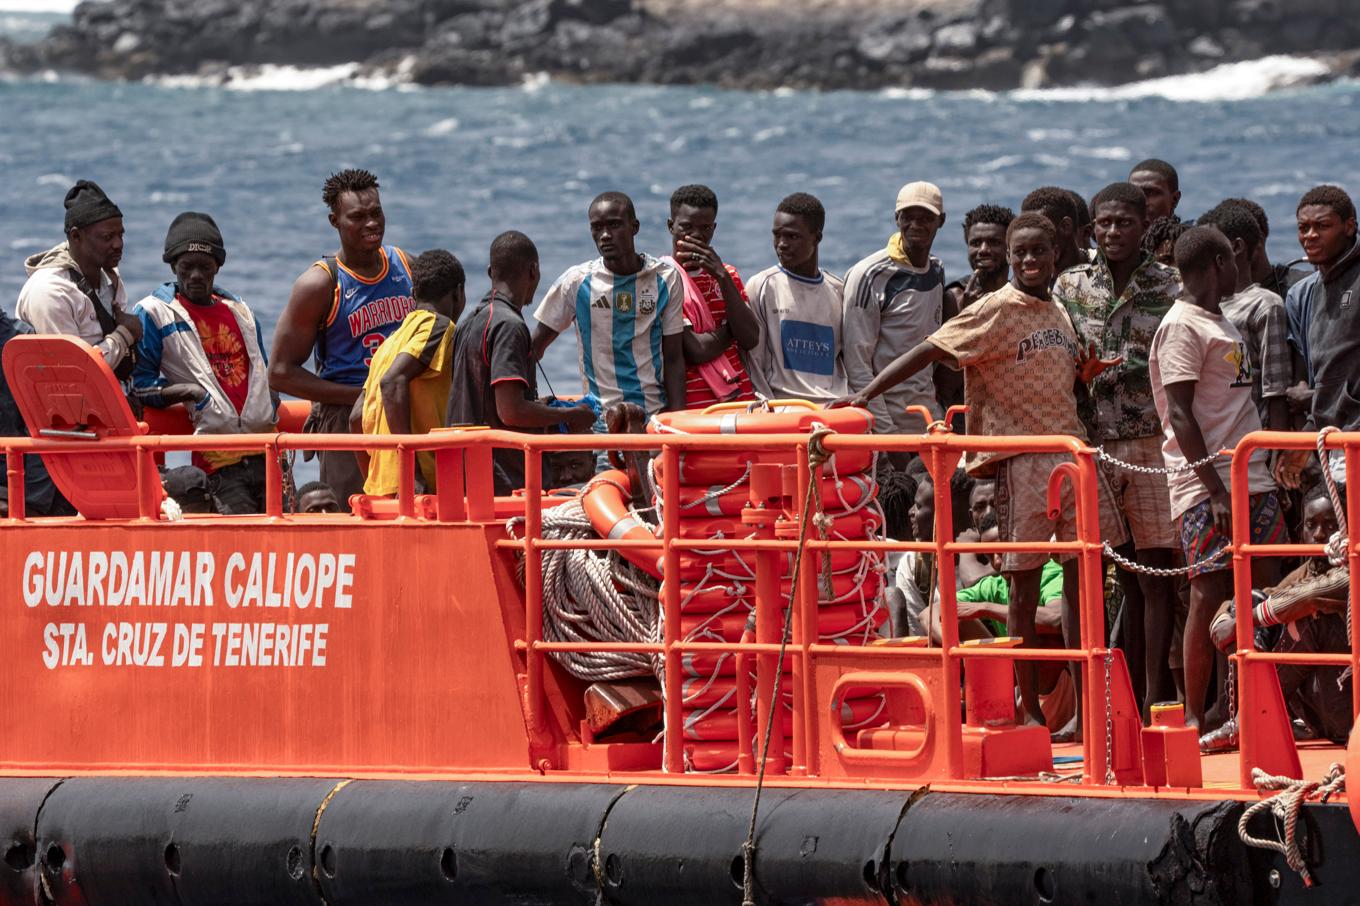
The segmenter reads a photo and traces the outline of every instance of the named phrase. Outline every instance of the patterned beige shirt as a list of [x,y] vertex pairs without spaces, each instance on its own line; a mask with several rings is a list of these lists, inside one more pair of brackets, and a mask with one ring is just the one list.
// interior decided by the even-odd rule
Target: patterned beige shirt
[[[1077,415],[1074,387],[1076,379],[1076,337],[1068,316],[1056,302],[1030,296],[1009,283],[960,312],[927,339],[953,356],[964,371],[966,403],[969,407],[967,433],[977,435],[1032,435],[1065,434],[1085,440],[1087,435]],[[1011,453],[968,453],[966,465],[969,474],[982,477],[994,473],[996,463],[1017,454]]]

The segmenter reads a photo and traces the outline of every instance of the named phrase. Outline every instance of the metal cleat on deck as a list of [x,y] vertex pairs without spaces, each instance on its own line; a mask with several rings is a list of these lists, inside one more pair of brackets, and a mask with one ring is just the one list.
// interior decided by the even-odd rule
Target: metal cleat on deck
[[[1042,725],[1018,725],[1015,720],[1014,661],[1008,657],[970,657],[964,653],[965,665],[964,677],[966,718],[963,734],[965,776],[977,778],[1030,775],[1053,770],[1052,747],[1048,728]],[[965,641],[959,646],[966,649],[1019,647],[1023,642],[1021,638],[1003,637]]]
[[1183,703],[1159,703],[1151,706],[1151,726],[1145,727],[1141,735],[1144,779],[1147,786],[1197,788],[1203,784],[1197,729],[1185,725]]

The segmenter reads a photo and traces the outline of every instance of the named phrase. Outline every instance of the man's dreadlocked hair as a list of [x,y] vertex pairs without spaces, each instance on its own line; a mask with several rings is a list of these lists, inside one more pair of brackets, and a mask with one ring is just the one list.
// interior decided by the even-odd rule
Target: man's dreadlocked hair
[[331,211],[335,211],[341,195],[347,192],[359,192],[379,188],[378,178],[371,172],[364,169],[344,169],[329,175],[323,186],[322,200]]
[[895,540],[911,540],[912,534],[909,513],[918,488],[918,479],[906,471],[889,467],[885,462],[879,469],[876,477],[879,485],[879,502],[884,512],[885,530],[888,536]]
[[1142,248],[1147,255],[1155,255],[1158,248],[1169,241],[1174,248],[1176,240],[1190,228],[1190,224],[1182,221],[1176,216],[1158,218],[1149,225],[1143,237]]

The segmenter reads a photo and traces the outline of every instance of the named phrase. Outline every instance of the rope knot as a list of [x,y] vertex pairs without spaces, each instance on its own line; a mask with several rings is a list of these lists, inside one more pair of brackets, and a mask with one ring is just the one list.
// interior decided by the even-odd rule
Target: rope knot
[[[1269,774],[1259,768],[1253,769],[1252,778],[1258,791],[1277,791],[1275,795],[1255,803],[1245,809],[1238,823],[1239,838],[1248,845],[1281,853],[1289,867],[1300,875],[1306,887],[1311,887],[1315,884],[1307,865],[1307,861],[1297,838],[1297,828],[1302,805],[1315,796],[1325,803],[1333,795],[1345,789],[1345,769],[1341,763],[1333,763],[1321,781],[1309,781]],[[1255,815],[1268,810],[1283,827],[1282,839],[1253,837],[1248,830],[1248,824]]]
[[825,438],[837,432],[826,425],[818,422],[813,424],[808,441],[808,460],[809,468],[814,470],[828,461],[834,455],[825,449],[824,442]]

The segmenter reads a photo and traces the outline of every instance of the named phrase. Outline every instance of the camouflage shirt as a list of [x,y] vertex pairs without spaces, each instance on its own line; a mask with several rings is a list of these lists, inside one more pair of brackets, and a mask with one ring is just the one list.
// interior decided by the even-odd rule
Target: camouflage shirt
[[1162,435],[1162,428],[1155,409],[1148,366],[1149,350],[1156,330],[1182,290],[1178,271],[1148,258],[1135,271],[1120,297],[1114,295],[1112,274],[1103,256],[1098,256],[1094,262],[1074,266],[1057,277],[1052,296],[1069,311],[1083,349],[1093,342],[1100,358],[1123,357],[1123,363],[1102,373],[1089,385],[1092,410],[1088,415],[1097,440],[1129,439]]

